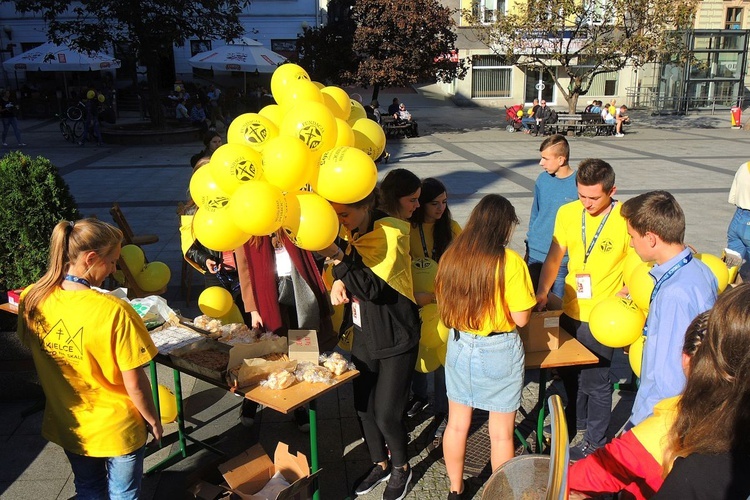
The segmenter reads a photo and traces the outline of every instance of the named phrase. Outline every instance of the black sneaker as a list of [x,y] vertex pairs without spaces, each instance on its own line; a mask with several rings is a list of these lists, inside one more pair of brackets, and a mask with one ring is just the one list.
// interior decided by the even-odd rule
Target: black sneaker
[[406,496],[409,484],[412,477],[412,472],[411,467],[407,464],[406,471],[400,467],[392,467],[390,477],[382,497],[382,500],[402,500]]
[[429,406],[429,402],[420,398],[414,397],[408,403],[407,417],[412,418],[418,414]]
[[580,460],[592,454],[598,448],[586,441],[582,441],[578,445],[569,447],[569,457],[571,461],[575,461]]
[[241,424],[247,428],[252,427],[254,423],[254,419],[257,411],[258,405],[256,402],[246,399],[244,399],[241,405],[240,418]]
[[294,410],[294,417],[298,428],[301,432],[308,433],[310,429],[309,416],[307,409],[304,407],[300,407]]
[[356,496],[368,494],[380,483],[389,479],[391,475],[390,470],[390,462],[384,470],[377,462],[368,473],[359,480],[354,492]]
[[460,500],[462,499],[462,495],[461,494],[454,491],[450,491],[447,498],[449,500]]

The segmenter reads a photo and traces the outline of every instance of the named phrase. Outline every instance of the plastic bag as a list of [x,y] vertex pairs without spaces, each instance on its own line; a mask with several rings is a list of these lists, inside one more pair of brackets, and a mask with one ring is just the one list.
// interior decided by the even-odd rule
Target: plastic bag
[[159,296],[154,295],[146,297],[134,299],[129,301],[130,304],[143,320],[149,330],[150,329],[163,324],[176,314],[168,305],[166,300]]
[[324,367],[331,371],[336,377],[350,370],[354,370],[355,368],[354,364],[349,362],[341,354],[334,352],[329,355],[321,354],[319,358],[319,363]]
[[315,365],[309,362],[299,362],[295,371],[295,375],[298,381],[303,381],[313,383],[324,383],[332,386],[335,383],[333,373],[328,369],[322,366]]

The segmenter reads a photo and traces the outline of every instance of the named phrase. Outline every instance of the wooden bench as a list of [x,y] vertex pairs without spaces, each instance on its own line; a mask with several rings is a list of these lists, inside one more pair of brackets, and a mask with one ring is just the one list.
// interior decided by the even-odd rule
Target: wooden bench
[[394,118],[389,116],[383,116],[381,119],[381,125],[387,138],[406,138],[407,134],[407,131],[411,128],[411,124],[398,124]]

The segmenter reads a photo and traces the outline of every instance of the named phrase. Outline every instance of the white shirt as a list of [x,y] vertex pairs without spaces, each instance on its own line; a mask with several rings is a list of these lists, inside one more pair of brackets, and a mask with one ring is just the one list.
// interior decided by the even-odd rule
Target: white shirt
[[750,210],[750,162],[746,162],[741,165],[738,170],[731,185],[728,202],[735,205],[739,208]]

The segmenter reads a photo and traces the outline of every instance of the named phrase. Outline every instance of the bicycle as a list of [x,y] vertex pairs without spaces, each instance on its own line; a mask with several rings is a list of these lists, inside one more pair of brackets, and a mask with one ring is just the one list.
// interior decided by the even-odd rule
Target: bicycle
[[65,140],[72,143],[77,143],[83,135],[84,125],[82,120],[74,120],[70,124],[68,116],[60,116],[60,121],[59,128]]
[[70,106],[66,111],[66,115],[69,120],[74,121],[80,121],[84,118],[86,111],[86,106],[83,101],[79,101],[76,105]]

